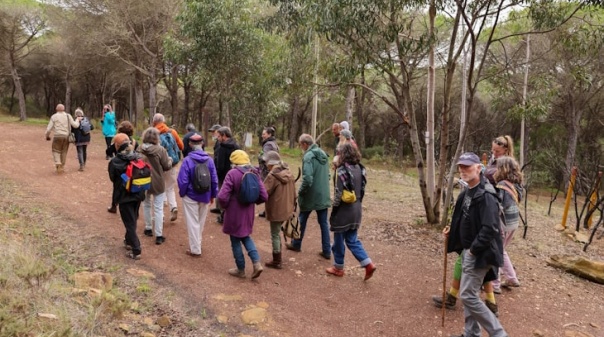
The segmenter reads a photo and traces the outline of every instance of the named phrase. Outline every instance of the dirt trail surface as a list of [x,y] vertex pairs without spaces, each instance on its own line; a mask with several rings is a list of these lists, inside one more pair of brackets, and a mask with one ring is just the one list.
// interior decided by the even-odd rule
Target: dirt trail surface
[[[251,264],[246,256],[247,280],[230,277],[226,271],[234,266],[229,237],[223,233],[213,214],[209,214],[203,234],[203,255],[200,259],[187,256],[188,240],[181,206],[177,221],[171,223],[166,209],[164,231],[167,241],[157,247],[153,239],[142,235],[144,227],[141,211],[138,228],[143,250],[141,261],[126,260],[122,244],[124,229],[119,216],[106,211],[111,195],[102,135],[95,130],[88,151],[88,163],[84,172],[78,172],[75,148],[71,145],[64,174],[56,174],[51,157],[51,143],[44,140],[44,127],[0,122],[0,178],[16,183],[32,205],[45,205],[55,208],[57,214],[73,220],[57,231],[68,231],[73,240],[85,241],[91,259],[107,259],[153,272],[164,286],[171,287],[175,295],[191,303],[203,303],[209,310],[209,320],[222,316],[233,335],[266,336],[431,336],[446,336],[463,331],[463,311],[460,305],[446,313],[445,328],[441,327],[441,311],[433,306],[430,297],[441,292],[443,267],[442,238],[439,231],[422,224],[423,213],[416,181],[399,173],[370,169],[367,195],[364,202],[364,224],[359,233],[365,247],[378,268],[372,280],[363,283],[364,272],[350,253],[346,255],[346,274],[342,279],[327,275],[324,270],[331,264],[320,257],[320,234],[314,212],[310,219],[301,253],[283,250],[284,270],[266,269],[256,281],[250,281]],[[539,331],[544,336],[565,336],[568,331],[581,331],[593,336],[604,336],[604,287],[546,266],[546,260],[553,254],[577,254],[601,260],[604,252],[602,240],[594,242],[584,254],[580,247],[552,229],[562,214],[558,204],[551,217],[545,216],[549,196],[531,196],[529,200],[531,227],[526,241],[518,234],[509,252],[517,270],[522,286],[497,296],[501,321],[511,337],[530,336]],[[253,236],[263,261],[268,261],[271,256],[269,225],[265,219],[257,217]],[[259,304],[267,309],[267,318],[259,324],[249,326],[242,323],[241,312],[250,306]],[[449,255],[449,272],[456,256]]]

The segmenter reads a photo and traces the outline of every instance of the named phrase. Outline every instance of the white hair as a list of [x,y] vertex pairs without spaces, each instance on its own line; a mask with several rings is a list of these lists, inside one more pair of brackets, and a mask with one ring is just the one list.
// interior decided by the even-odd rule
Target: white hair
[[153,117],[153,123],[154,125],[158,123],[165,122],[165,118],[163,114],[159,113],[156,113]]

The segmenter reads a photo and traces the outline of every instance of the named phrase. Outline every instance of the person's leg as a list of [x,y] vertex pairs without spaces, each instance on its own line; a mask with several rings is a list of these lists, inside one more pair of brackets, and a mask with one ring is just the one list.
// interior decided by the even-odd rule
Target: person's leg
[[136,232],[137,218],[138,210],[141,202],[130,202],[126,203],[119,204],[120,214],[122,220],[126,230],[125,238],[126,244],[132,246],[132,251],[133,255],[140,255],[142,250],[139,239]]
[[77,147],[76,145],[77,156],[80,167],[80,169],[83,169],[84,161],[84,145],[78,145]]
[[155,235],[163,238],[163,215],[164,211],[163,208],[163,204],[165,197],[165,193],[161,193],[154,196],[153,205],[154,217],[154,221]]
[[[109,149],[112,145],[111,146],[112,138],[114,137],[105,137],[106,147],[106,149]],[[106,155],[106,159],[111,159],[111,157],[107,156]]]
[[82,145],[83,161],[84,166],[85,166],[87,159],[87,145]]
[[505,337],[507,335],[497,318],[487,307],[485,303],[480,298],[480,287],[489,268],[475,268],[476,258],[467,250],[463,251],[462,271],[460,295],[464,305],[465,327],[464,337],[479,337],[481,334],[481,326],[488,332],[490,337]]
[[63,142],[63,138],[61,137],[53,137],[52,142],[52,148],[51,146],[53,160],[54,164],[58,173],[61,163],[61,151]]
[[500,270],[500,273],[503,277],[505,279],[504,286],[519,286],[519,282],[514,268],[510,258],[507,252],[507,246],[512,242],[515,231],[504,232],[504,240],[503,244],[504,248],[504,255],[503,253],[504,262],[503,266]]
[[203,246],[203,233],[208,212],[209,212],[209,204],[203,203],[197,203],[197,211],[199,222],[199,236],[200,252]]
[[186,196],[182,199],[182,203],[188,235],[189,243],[189,250],[191,254],[201,254],[200,221],[198,211],[198,202]]
[[[143,202],[143,211],[145,227],[145,231],[151,231],[152,229],[152,220],[151,208],[153,195],[147,191],[145,199]],[[157,200],[157,197],[155,197],[155,200]]]
[[329,225],[327,219],[328,213],[328,209],[324,209],[316,211],[318,220],[320,227],[321,232],[322,252],[324,257],[331,257],[331,249]]
[[176,170],[177,169],[173,168],[164,172],[165,192],[171,214],[170,221],[175,221],[177,217],[177,206],[175,193],[176,177]]
[[281,238],[280,240],[281,227],[283,223],[283,221],[271,221],[270,224],[270,231],[271,235],[272,249],[273,253],[280,253],[281,251]]
[[69,144],[68,138],[66,138],[63,143],[61,150],[61,153],[60,158],[62,167],[64,168],[66,163],[66,160],[69,148]]
[[236,265],[238,270],[240,271],[244,271],[245,269],[245,261],[242,249],[242,239],[230,235],[231,246]]
[[345,232],[334,232],[333,236],[334,236],[333,244],[332,249],[334,261],[334,266],[338,269],[344,269],[345,247]]
[[246,237],[244,239],[243,237],[242,242],[253,264],[253,272],[251,276],[252,279],[259,277],[263,270],[263,268],[260,262],[260,257],[253,240],[250,235]]
[[296,250],[300,250],[301,248],[302,241],[304,237],[307,221],[310,214],[310,211],[300,211],[299,215],[300,233],[300,239],[292,239],[292,245]]
[[372,262],[365,250],[362,244],[358,239],[358,230],[354,229],[356,230],[351,230],[344,232],[344,238],[346,245],[353,255],[359,262],[362,268],[364,267],[372,263]]

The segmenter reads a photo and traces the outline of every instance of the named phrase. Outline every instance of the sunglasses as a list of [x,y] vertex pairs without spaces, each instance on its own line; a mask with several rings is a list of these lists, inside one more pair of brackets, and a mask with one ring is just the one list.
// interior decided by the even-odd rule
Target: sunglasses
[[492,142],[500,146],[507,148],[507,142],[505,142],[505,143],[497,139],[496,139]]

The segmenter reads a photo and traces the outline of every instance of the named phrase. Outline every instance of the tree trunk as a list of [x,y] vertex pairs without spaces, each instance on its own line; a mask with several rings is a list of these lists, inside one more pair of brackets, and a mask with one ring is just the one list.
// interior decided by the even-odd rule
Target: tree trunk
[[299,96],[295,95],[293,100],[291,110],[290,116],[291,118],[291,122],[289,136],[289,147],[290,149],[295,147],[297,143],[298,131],[298,122],[299,100]]
[[157,106],[156,100],[157,84],[154,73],[148,78],[149,90],[149,113],[151,117],[156,114],[156,104]]
[[569,111],[567,115],[568,119],[567,124],[568,139],[567,150],[565,161],[565,169],[564,173],[565,191],[568,187],[568,184],[572,167],[575,165],[575,159],[577,142],[579,135],[579,124],[582,117],[582,113],[583,109],[577,108],[577,107],[573,98],[569,93],[568,97]]
[[11,74],[15,91],[16,91],[19,103],[19,108],[20,116],[19,121],[25,121],[27,118],[25,97],[20,79],[14,60],[13,55],[9,55],[9,62]]
[[[141,119],[144,114],[144,97],[142,81],[138,73],[135,77],[134,85],[135,95],[135,106],[136,116]],[[146,125],[151,125],[153,115],[149,115],[146,122]]]
[[435,147],[434,140],[434,107],[435,85],[435,71],[434,67],[435,59],[434,45],[436,41],[434,38],[434,24],[436,13],[436,9],[434,0],[431,0],[429,8],[429,27],[430,45],[428,57],[427,97],[427,116],[425,140],[426,144],[426,157],[427,193],[433,201],[436,195],[435,190],[435,164],[434,151]]
[[64,107],[65,105],[65,111],[67,114],[71,114],[71,103],[72,89],[70,79],[70,74],[69,70],[68,70],[65,77],[65,85],[66,89],[65,100]]
[[354,85],[350,85],[348,89],[346,100],[345,109],[346,110],[345,119],[349,124],[350,131],[352,132],[353,126],[353,117],[356,89]]

